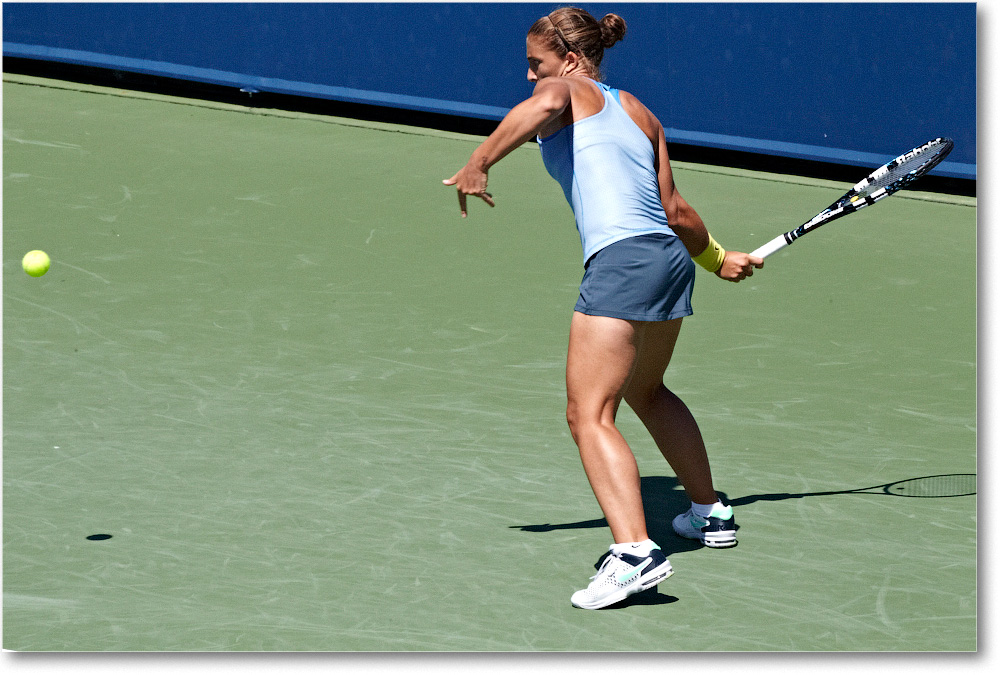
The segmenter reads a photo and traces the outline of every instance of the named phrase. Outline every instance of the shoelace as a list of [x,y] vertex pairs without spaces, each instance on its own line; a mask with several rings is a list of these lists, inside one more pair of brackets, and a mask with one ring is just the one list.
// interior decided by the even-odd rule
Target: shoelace
[[618,556],[618,555],[612,552],[605,559],[598,570],[596,574],[589,578],[592,580],[596,579],[601,576],[605,569],[607,567],[614,561],[624,562]]

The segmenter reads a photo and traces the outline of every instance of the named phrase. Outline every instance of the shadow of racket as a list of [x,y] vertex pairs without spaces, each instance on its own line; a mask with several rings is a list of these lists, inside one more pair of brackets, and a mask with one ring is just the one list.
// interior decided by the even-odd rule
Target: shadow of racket
[[746,496],[730,500],[729,505],[739,506],[761,501],[775,501],[808,497],[845,494],[882,494],[894,496],[917,498],[939,498],[969,496],[977,493],[977,474],[941,474],[907,479],[869,487],[845,490],[802,493],[777,493]]
[[[732,506],[741,506],[760,501],[773,501],[845,494],[874,494],[916,498],[942,498],[975,495],[977,488],[977,474],[941,474],[907,479],[869,487],[852,489],[803,493],[776,493],[752,495],[731,499],[724,493],[718,493],[724,502]],[[674,477],[642,477],[642,490],[648,530],[651,538],[657,541],[673,539],[670,523],[671,515],[685,510],[690,503]],[[596,518],[582,521],[555,524],[549,523],[530,525],[510,525],[511,529],[537,533],[557,530],[603,528],[608,526],[606,519]],[[694,550],[701,547],[700,543],[684,540],[678,549],[676,545],[673,550]]]

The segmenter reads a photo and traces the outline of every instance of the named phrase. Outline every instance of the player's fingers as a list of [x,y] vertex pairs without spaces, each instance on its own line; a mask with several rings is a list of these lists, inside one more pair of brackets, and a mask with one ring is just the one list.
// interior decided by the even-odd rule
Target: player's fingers
[[442,183],[447,186],[451,186],[456,184],[457,180],[458,174],[455,174],[454,176],[448,179],[443,180]]
[[467,218],[467,198],[465,194],[459,190],[458,193],[458,198],[461,214],[463,218]]
[[491,207],[495,207],[495,203],[491,194],[485,191],[479,195],[483,200],[485,202]]

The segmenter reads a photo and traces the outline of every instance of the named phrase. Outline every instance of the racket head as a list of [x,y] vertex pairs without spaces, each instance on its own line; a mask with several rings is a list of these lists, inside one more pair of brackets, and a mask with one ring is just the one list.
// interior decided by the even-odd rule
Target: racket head
[[933,498],[967,496],[976,494],[977,486],[977,474],[945,474],[913,478],[888,484],[883,487],[883,492],[890,495],[921,498]]
[[785,245],[791,244],[795,239],[836,219],[845,216],[874,203],[908,186],[931,170],[944,160],[955,146],[950,138],[938,137],[897,157],[874,171],[856,185],[839,199],[809,221],[784,235]]
[[946,158],[955,145],[951,139],[938,137],[897,157],[874,171],[847,193],[838,205],[847,205],[856,204],[860,207],[886,196],[906,187],[930,171]]

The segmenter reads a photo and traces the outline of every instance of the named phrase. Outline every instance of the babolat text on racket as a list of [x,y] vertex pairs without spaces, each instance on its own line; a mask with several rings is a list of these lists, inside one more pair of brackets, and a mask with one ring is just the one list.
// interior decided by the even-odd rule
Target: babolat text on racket
[[908,186],[939,164],[950,153],[954,144],[950,138],[937,138],[899,156],[876,170],[857,184],[841,198],[807,222],[795,229],[780,235],[752,252],[751,255],[764,258],[789,245],[802,236],[836,219],[855,212],[884,198]]

